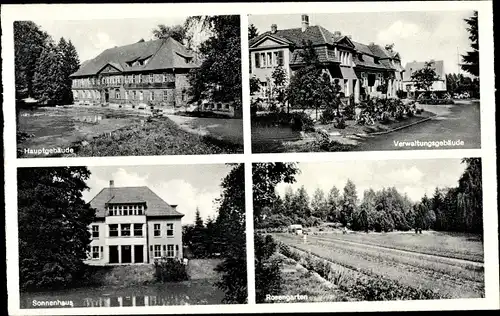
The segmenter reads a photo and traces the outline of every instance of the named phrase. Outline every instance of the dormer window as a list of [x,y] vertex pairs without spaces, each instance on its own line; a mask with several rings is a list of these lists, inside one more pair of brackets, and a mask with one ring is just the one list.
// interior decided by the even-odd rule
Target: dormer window
[[379,64],[379,58],[378,57],[374,57],[374,63]]

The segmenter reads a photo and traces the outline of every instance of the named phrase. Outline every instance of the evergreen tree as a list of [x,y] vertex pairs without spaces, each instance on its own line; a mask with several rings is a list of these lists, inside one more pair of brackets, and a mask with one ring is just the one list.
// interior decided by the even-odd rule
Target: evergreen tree
[[349,179],[348,179],[346,184],[344,188],[342,202],[341,214],[340,222],[345,226],[351,225],[352,217],[356,209],[357,203],[357,196],[356,187],[354,183]]
[[296,192],[294,196],[294,198],[292,202],[292,210],[295,215],[300,218],[304,220],[303,223],[307,225],[308,225],[306,221],[310,218],[312,214],[310,206],[310,201],[309,196],[304,186],[301,186]]
[[340,220],[340,213],[341,199],[340,192],[334,185],[329,192],[328,195],[327,200],[328,216],[327,214],[328,220],[328,221],[335,222],[339,222]]
[[466,71],[475,76],[479,76],[479,42],[478,19],[478,12],[475,10],[473,16],[465,20],[468,26],[467,30],[469,33],[469,38],[471,42],[471,51],[469,51],[464,55],[462,55],[462,63],[461,68]]
[[64,63],[63,54],[59,46],[49,43],[44,49],[37,61],[35,69],[35,74],[33,78],[33,93],[36,99],[38,99],[41,103],[50,105],[63,104],[63,97],[65,93],[65,86],[67,79],[65,76],[63,64]]
[[77,284],[84,271],[84,263],[91,240],[88,226],[94,221],[95,211],[82,199],[82,192],[88,188],[85,182],[91,174],[86,167],[44,167],[42,168],[19,168],[17,177],[18,185],[19,267],[20,286],[21,290],[29,290],[60,289]]
[[33,97],[33,79],[35,75],[35,70],[37,62],[42,52],[46,46],[49,38],[48,34],[40,29],[40,27],[33,22],[29,21],[14,21],[14,45],[16,98],[20,98]]
[[203,220],[201,217],[199,210],[197,206],[195,214],[195,223],[192,234],[192,251],[193,255],[197,258],[206,258],[207,254],[206,229],[204,225]]
[[250,40],[258,36],[259,34],[257,27],[253,24],[250,24],[248,28],[248,39]]
[[70,75],[74,73],[79,69],[80,65],[80,61],[76,49],[71,41],[66,42],[64,38],[61,38],[58,47],[61,51],[63,56],[62,70],[64,78],[64,92],[62,98],[62,104],[73,104],[72,82]]
[[324,192],[319,188],[317,188],[314,193],[311,202],[312,215],[318,218],[322,221],[326,221],[326,219],[328,211],[327,200],[326,200]]

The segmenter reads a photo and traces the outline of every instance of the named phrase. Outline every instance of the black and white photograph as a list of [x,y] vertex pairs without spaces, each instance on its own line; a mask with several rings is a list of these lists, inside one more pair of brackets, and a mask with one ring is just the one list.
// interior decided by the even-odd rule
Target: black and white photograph
[[361,12],[272,15],[249,15],[249,41],[252,144],[253,153],[366,151],[387,150],[460,149],[481,147],[480,131],[478,11],[413,11],[409,12]]
[[253,210],[255,233],[255,253],[256,303],[335,302],[480,298],[485,296],[484,273],[482,164],[480,158],[458,159],[397,160],[299,163],[257,163],[253,165]]
[[192,165],[87,167],[42,167],[18,169],[19,272],[20,303],[22,309],[57,308],[232,304],[245,303],[247,299],[245,233],[244,179],[243,164]]
[[243,134],[241,88],[241,61],[240,18],[237,14],[216,16],[188,16],[139,19],[14,21],[15,77],[18,157],[67,157],[226,154],[243,153]]

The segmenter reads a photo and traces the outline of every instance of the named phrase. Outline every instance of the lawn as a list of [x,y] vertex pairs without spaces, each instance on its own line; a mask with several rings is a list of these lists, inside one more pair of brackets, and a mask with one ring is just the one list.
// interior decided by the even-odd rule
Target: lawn
[[437,290],[440,296],[445,297],[457,298],[484,297],[484,273],[482,267],[460,262],[446,257],[430,257],[413,252],[377,248],[359,243],[346,242],[309,235],[305,244],[300,236],[295,236],[287,234],[276,234],[277,239],[300,250],[305,251],[342,266],[347,269],[357,271],[369,276],[378,276],[398,282],[406,286],[431,290]]
[[341,234],[340,231],[337,233],[326,234],[321,237],[334,238],[362,243],[372,245],[422,253],[479,262],[483,262],[484,258],[483,247],[480,236],[472,234],[458,233],[449,233],[430,231],[424,231],[423,234],[415,234],[411,232],[375,233],[372,232],[368,234],[357,232],[346,234]]

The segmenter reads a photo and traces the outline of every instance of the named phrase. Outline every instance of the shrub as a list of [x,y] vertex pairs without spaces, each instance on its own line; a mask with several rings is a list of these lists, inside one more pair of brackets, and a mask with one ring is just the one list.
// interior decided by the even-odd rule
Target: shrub
[[320,117],[320,122],[323,124],[327,124],[333,121],[337,115],[336,111],[331,107],[326,107],[328,108],[324,109]]
[[281,260],[274,255],[278,247],[278,245],[270,235],[263,236],[256,233],[255,238],[255,257],[256,301],[259,303],[263,303],[267,294],[275,295],[281,293],[282,281],[281,269],[282,265]]
[[309,131],[314,130],[314,123],[311,117],[306,113],[303,112],[293,113],[291,120],[291,124],[290,125],[293,131]]
[[155,278],[157,282],[175,282],[188,280],[188,276],[187,272],[186,267],[179,259],[171,258],[162,258],[162,259],[154,261],[155,273]]

